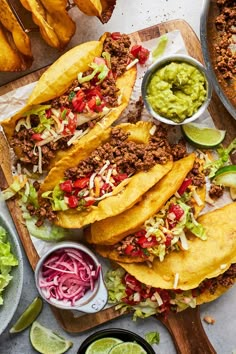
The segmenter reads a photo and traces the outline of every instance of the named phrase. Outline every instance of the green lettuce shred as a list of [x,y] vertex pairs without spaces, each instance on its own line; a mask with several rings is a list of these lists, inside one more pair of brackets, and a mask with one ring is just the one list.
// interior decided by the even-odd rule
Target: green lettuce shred
[[151,331],[153,332],[149,332],[145,334],[145,338],[147,342],[151,345],[155,344],[159,344],[160,340],[160,336],[159,332]]

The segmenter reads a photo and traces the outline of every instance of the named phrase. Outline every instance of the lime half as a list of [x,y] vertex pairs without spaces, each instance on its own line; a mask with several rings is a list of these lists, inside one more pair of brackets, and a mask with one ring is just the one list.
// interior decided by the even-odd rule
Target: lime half
[[41,298],[37,297],[33,300],[33,301],[26,309],[21,315],[17,321],[10,330],[10,333],[16,333],[20,332],[24,330],[33,323],[40,313],[41,312],[43,303]]
[[236,165],[228,165],[230,166],[225,166],[216,171],[213,181],[213,182],[218,185],[223,185],[223,186],[235,188],[236,186]]
[[39,323],[36,320],[32,325],[30,332],[30,339],[31,343],[35,350],[36,350],[42,354],[62,354],[66,352],[73,344],[72,342],[66,340],[62,337],[55,333],[51,330],[43,326]]
[[123,343],[123,341],[117,338],[109,337],[104,337],[106,338],[102,338],[95,341],[88,347],[85,353],[86,354],[106,354],[110,353],[111,348],[120,343]]
[[112,348],[109,352],[109,354],[146,354],[148,353],[138,344],[133,342],[123,342],[125,343],[118,344]]
[[194,123],[190,123],[182,126],[182,130],[185,137],[190,143],[202,148],[213,148],[217,146],[223,141],[225,137],[226,131],[202,126],[202,125]]

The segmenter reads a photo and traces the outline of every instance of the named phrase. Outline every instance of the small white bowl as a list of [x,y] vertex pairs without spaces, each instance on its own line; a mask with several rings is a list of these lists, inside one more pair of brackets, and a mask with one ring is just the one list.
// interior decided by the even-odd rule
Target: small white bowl
[[[189,123],[194,121],[199,118],[209,105],[211,99],[212,93],[212,86],[210,78],[206,69],[201,63],[192,57],[188,55],[180,54],[165,56],[159,59],[153,64],[149,67],[144,76],[142,82],[141,91],[145,106],[149,113],[157,120],[170,125],[180,125]],[[152,76],[156,71],[173,62],[183,62],[191,65],[195,67],[204,75],[206,84],[206,98],[202,105],[198,109],[192,116],[187,118],[181,122],[175,122],[172,120],[160,115],[154,111],[147,98],[147,88]]]
[[70,302],[65,302],[53,298],[47,299],[45,292],[39,285],[39,280],[42,275],[42,268],[44,263],[46,259],[56,251],[66,249],[75,249],[80,251],[86,254],[91,258],[94,263],[96,267],[101,267],[100,263],[94,253],[87,247],[81,244],[74,242],[67,242],[61,242],[57,244],[41,257],[37,264],[35,271],[35,278],[36,286],[39,292],[43,299],[49,303],[49,304],[59,308],[64,309],[76,310],[87,313],[94,313],[99,311],[103,309],[107,302],[108,297],[107,290],[105,286],[103,278],[102,269],[100,269],[99,275],[97,279],[93,290],[88,290],[83,297],[76,301],[75,305],[72,306]]

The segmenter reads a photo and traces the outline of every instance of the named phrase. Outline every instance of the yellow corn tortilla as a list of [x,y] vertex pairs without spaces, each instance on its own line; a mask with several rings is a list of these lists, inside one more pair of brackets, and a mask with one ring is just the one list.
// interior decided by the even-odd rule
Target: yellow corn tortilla
[[[212,301],[216,299],[222,295],[228,290],[229,290],[229,287],[225,287],[221,285],[218,285],[214,293],[215,294],[211,294],[208,290],[203,292],[203,293],[198,296],[197,297],[197,305],[200,305],[204,303]],[[234,284],[236,281],[236,279],[234,279]]]
[[178,289],[187,290],[195,288],[204,280],[216,277],[226,271],[232,264],[236,262],[236,225],[235,221],[236,209],[236,201],[199,217],[198,220],[205,228],[207,236],[207,240],[203,241],[197,238],[189,239],[189,248],[188,252],[173,252],[167,256],[163,262],[158,261],[155,257],[151,269],[144,263],[134,264],[117,263],[138,280],[144,284],[159,288],[168,289],[173,289],[177,273],[179,278],[177,286]]
[[118,215],[96,222],[91,225],[90,229],[86,230],[85,234],[87,242],[99,245],[113,245],[121,240],[126,236],[134,232],[138,231],[145,221],[159,211],[166,202],[180,187],[186,176],[192,168],[195,158],[195,154],[191,154],[188,156],[175,162],[170,172],[166,175],[154,186],[145,194],[143,195],[141,200],[130,209]]
[[[113,193],[113,195],[100,201],[98,206],[92,206],[88,211],[69,210],[57,213],[57,217],[56,224],[66,228],[79,228],[98,220],[111,216],[116,215],[133,206],[145,192],[160,180],[173,167],[173,162],[170,161],[163,165],[157,164],[148,171],[141,171],[128,179],[123,181],[124,187],[118,194]],[[54,189],[54,188],[64,177],[64,171],[69,168],[77,166],[79,162],[86,158],[99,146],[110,140],[111,127],[100,135],[89,141],[90,142],[82,140],[78,143],[77,149],[59,161],[50,172],[41,186],[40,194]],[[141,143],[147,143],[150,137],[150,131],[154,123],[141,121],[136,124],[137,125],[126,123],[116,126],[125,131],[130,133],[129,139]],[[117,188],[121,189],[122,185],[121,183]]]
[[[11,118],[7,119],[1,123],[8,140],[10,140],[14,133],[15,126],[24,113],[33,108],[34,105],[41,104],[60,96],[68,89],[76,78],[78,73],[86,71],[89,67],[90,64],[96,56],[101,56],[103,48],[104,35],[101,40],[84,43],[70,50],[63,55],[53,64],[46,70],[37,83],[30,96],[25,107]],[[121,114],[128,104],[136,78],[137,71],[136,67],[133,67],[117,79],[116,84],[119,89],[122,96],[120,105],[112,110],[103,118],[85,135],[79,140],[75,141],[73,145],[68,149],[64,151],[57,151],[56,157],[51,163],[50,168],[60,159],[71,154],[76,153],[77,149],[77,144],[81,141],[85,142],[91,140],[96,136],[102,134],[104,130],[112,124]],[[15,147],[15,151],[18,156],[21,156],[21,151]]]
[[18,71],[23,70],[25,69],[23,60],[22,59],[19,53],[15,50],[14,49],[9,42],[6,36],[4,28],[2,27],[0,22],[0,44],[1,48],[0,53],[0,71]]

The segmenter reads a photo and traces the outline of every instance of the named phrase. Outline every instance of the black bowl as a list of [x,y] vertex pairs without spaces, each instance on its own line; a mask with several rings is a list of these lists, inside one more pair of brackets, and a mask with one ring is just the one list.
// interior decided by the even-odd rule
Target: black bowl
[[155,352],[149,343],[140,336],[133,332],[129,331],[125,329],[112,328],[112,329],[101,330],[97,332],[96,332],[87,338],[81,345],[78,351],[78,354],[85,354],[86,351],[89,345],[93,342],[99,339],[107,337],[112,337],[117,338],[125,342],[135,342],[143,347],[144,350],[146,350],[147,354],[155,354]]

